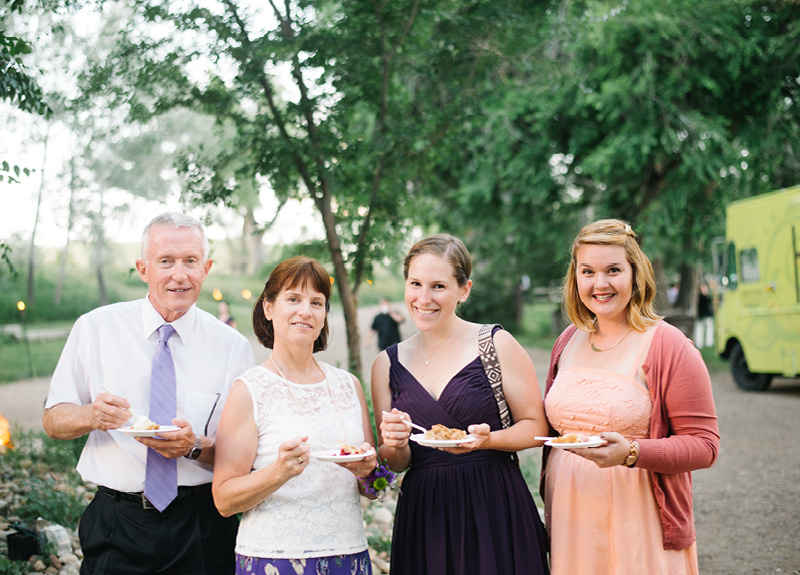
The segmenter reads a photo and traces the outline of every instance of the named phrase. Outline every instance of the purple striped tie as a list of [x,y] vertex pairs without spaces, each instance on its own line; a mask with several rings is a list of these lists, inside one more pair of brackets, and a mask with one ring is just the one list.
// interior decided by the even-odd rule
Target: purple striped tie
[[[167,340],[175,333],[175,329],[168,323],[159,328],[159,339],[153,361],[151,376],[150,403],[149,418],[160,425],[172,425],[172,420],[176,415],[176,382],[174,364]],[[163,511],[177,497],[177,465],[175,459],[167,458],[152,449],[148,449],[145,482],[145,496],[159,511]]]

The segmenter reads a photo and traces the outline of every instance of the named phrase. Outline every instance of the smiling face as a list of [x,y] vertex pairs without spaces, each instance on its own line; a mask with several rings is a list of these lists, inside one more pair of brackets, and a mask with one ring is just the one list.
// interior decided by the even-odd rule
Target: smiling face
[[445,324],[455,316],[455,310],[459,302],[467,299],[472,283],[470,279],[465,286],[459,286],[451,265],[445,258],[429,253],[424,253],[414,257],[408,265],[408,276],[405,283],[405,301],[410,315],[419,331],[429,331]]
[[207,276],[213,262],[204,258],[204,249],[202,233],[198,229],[186,227],[175,228],[162,225],[154,225],[149,231],[146,259],[136,260],[136,267],[141,279],[148,284],[149,292],[148,296],[152,304],[166,322],[173,322],[185,314],[198,299],[202,285]]
[[627,309],[631,298],[633,286],[633,269],[626,256],[625,247],[587,244],[577,249],[576,256],[576,279],[578,292],[581,302],[601,321],[627,321]]
[[312,288],[309,284],[296,286],[282,290],[272,303],[264,299],[263,308],[266,319],[272,322],[274,333],[274,343],[281,341],[303,345],[314,345],[324,326],[327,314],[325,295]]

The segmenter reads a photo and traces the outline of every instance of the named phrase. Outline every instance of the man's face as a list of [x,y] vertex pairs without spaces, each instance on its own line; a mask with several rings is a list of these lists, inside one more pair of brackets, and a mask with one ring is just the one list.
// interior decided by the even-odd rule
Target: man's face
[[202,285],[207,276],[213,262],[204,258],[204,250],[201,231],[190,227],[174,228],[167,226],[157,225],[150,229],[146,260],[136,260],[136,267],[142,280],[148,284],[150,301],[166,322],[173,322],[185,314],[198,299]]

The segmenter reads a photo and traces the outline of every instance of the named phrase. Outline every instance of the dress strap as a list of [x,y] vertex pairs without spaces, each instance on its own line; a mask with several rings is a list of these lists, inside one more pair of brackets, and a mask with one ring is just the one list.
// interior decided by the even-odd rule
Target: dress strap
[[569,339],[563,349],[560,355],[559,360],[559,368],[563,365],[569,365],[569,360],[571,355],[572,349],[576,341],[580,336],[584,332],[580,329],[575,329],[575,331]]
[[386,350],[388,356],[392,365],[398,364],[398,344],[391,344]]

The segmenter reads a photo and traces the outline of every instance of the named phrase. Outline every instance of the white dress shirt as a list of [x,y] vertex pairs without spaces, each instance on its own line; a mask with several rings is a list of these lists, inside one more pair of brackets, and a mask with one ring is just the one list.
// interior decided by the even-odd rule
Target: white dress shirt
[[[98,308],[80,317],[70,333],[52,378],[46,409],[61,403],[84,405],[92,403],[105,387],[109,392],[128,399],[135,414],[149,414],[151,366],[158,339],[158,328],[165,323],[148,298]],[[177,417],[188,420],[196,434],[214,436],[221,411],[232,382],[254,364],[253,349],[245,337],[210,314],[193,306],[186,314],[171,324],[177,332],[168,340],[176,372]],[[84,480],[113,489],[130,492],[143,492],[147,447],[119,431],[91,431],[76,468]],[[211,482],[213,469],[209,465],[178,457],[178,485],[197,485]]]

